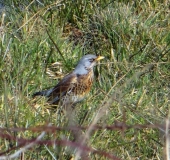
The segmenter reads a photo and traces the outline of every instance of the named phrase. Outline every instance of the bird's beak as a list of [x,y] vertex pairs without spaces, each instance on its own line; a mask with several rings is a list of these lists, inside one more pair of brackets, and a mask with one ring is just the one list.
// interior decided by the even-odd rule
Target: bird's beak
[[102,56],[98,56],[96,59],[96,61],[101,61],[99,60],[106,58]]

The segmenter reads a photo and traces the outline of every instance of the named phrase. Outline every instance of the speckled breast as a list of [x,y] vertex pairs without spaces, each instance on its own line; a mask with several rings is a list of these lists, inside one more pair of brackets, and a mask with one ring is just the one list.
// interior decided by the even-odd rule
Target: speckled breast
[[78,102],[84,99],[85,97],[90,91],[93,81],[93,73],[92,71],[90,72],[86,75],[78,75],[77,79],[77,83],[72,84],[72,86],[70,86],[70,89],[67,93],[65,98],[64,99],[68,101],[72,101],[70,102],[74,103]]

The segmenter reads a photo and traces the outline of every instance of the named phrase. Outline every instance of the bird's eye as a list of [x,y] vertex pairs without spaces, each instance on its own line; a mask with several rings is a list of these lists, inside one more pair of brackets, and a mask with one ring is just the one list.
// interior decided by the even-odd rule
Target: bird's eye
[[92,57],[90,60],[89,58],[89,62],[91,62],[91,63],[95,61],[94,57],[93,59]]

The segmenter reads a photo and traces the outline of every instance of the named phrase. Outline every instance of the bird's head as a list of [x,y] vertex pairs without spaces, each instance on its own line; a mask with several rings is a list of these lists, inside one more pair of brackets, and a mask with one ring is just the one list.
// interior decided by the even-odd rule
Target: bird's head
[[104,58],[103,56],[97,56],[92,54],[88,54],[88,55],[83,56],[80,60],[74,71],[76,74],[87,74],[89,70],[93,69],[94,65],[95,66],[97,62]]

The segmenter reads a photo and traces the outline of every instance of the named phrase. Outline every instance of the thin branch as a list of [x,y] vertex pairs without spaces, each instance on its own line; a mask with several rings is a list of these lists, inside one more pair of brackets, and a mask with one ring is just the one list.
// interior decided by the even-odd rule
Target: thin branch
[[0,160],[3,160],[15,158],[19,157],[22,152],[24,152],[35,145],[36,144],[45,136],[46,132],[44,131],[35,139],[36,140],[23,147],[17,151],[13,154],[6,156],[0,156]]

